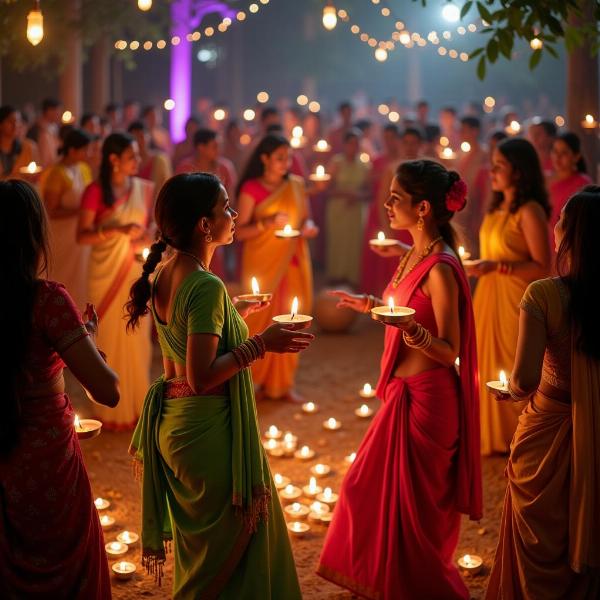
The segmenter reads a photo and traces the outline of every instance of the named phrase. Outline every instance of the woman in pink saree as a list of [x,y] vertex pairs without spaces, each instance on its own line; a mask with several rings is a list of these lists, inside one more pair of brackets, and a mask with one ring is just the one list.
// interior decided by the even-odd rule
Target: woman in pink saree
[[[473,318],[468,281],[454,250],[455,240],[450,218],[465,205],[466,187],[457,174],[430,160],[404,162],[395,173],[386,207],[392,229],[408,229],[415,243],[411,248],[398,244],[399,266],[382,299],[338,292],[339,304],[364,312],[393,298],[396,306],[410,306],[416,311],[414,318],[398,327],[386,326],[385,344],[377,392],[383,403],[371,425],[344,480],[339,501],[322,551],[318,574],[368,599],[468,599],[468,591],[452,561],[458,539],[461,511],[478,520],[482,515],[477,368]],[[455,370],[455,358],[460,358],[460,375]]]

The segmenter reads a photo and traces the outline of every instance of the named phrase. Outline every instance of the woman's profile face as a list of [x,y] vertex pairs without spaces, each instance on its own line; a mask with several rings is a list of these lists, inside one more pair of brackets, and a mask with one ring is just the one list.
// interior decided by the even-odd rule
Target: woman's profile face
[[573,173],[577,171],[577,163],[582,156],[578,153],[574,153],[568,144],[563,140],[558,139],[554,141],[552,148],[551,155],[552,163],[556,172],[561,173]]
[[265,172],[277,176],[282,177],[286,175],[289,170],[290,164],[290,148],[286,145],[282,145],[277,148],[270,154],[264,154],[260,156],[263,163]]
[[506,157],[496,148],[493,153],[492,157],[491,180],[491,186],[493,191],[498,192],[504,192],[514,187],[513,176],[513,170],[512,166]]
[[221,189],[218,200],[213,210],[213,217],[211,221],[210,229],[213,242],[219,245],[225,245],[230,244],[234,241],[235,221],[239,214],[231,207],[228,195],[223,185],[221,185]]
[[408,229],[416,224],[418,217],[418,205],[413,205],[411,196],[402,187],[398,181],[397,177],[394,177],[391,184],[389,197],[384,204],[389,220],[391,228],[397,230]]

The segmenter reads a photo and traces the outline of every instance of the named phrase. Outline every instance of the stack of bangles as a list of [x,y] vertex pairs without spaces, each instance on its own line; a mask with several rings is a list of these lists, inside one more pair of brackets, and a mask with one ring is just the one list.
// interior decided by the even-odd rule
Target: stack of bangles
[[432,340],[432,334],[424,327],[420,324],[417,323],[417,330],[413,335],[409,335],[406,331],[403,331],[403,340],[408,347],[421,350],[427,350],[431,346]]
[[266,346],[261,336],[257,334],[251,337],[247,340],[237,347],[231,350],[238,364],[241,369],[247,368],[252,363],[258,359],[263,358],[266,352]]
[[375,296],[371,295],[366,295],[365,298],[366,302],[364,310],[363,308],[363,313],[369,313],[371,309],[375,306],[377,300]]
[[518,402],[522,401],[531,395],[532,394],[524,393],[520,394],[515,391],[511,384],[511,381],[509,380],[507,385],[507,389],[509,394],[512,399]]
[[497,266],[497,270],[500,274],[509,275],[513,272],[513,267],[512,263],[502,262],[498,262]]

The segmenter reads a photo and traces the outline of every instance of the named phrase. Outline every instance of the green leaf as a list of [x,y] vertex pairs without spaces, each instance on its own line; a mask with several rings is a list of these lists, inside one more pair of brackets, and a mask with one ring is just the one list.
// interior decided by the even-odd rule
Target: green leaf
[[488,58],[491,63],[495,63],[498,57],[499,48],[498,47],[498,43],[496,39],[492,39],[487,43],[486,53]]
[[544,49],[551,55],[558,60],[559,56],[555,48],[552,46],[545,43],[544,45]]
[[471,8],[473,3],[472,0],[468,0],[470,1],[465,2],[460,12],[460,19],[462,20],[467,15]]
[[477,7],[479,14],[482,19],[488,23],[490,23],[494,20],[489,10],[483,4],[483,3],[478,1],[477,3]]
[[541,49],[537,49],[531,54],[529,62],[529,66],[530,70],[532,70],[537,66],[541,59],[542,55],[542,51]]
[[482,54],[485,48],[481,47],[469,53],[469,60],[471,60]]
[[485,78],[486,70],[486,60],[485,56],[481,56],[478,63],[477,68],[477,75],[480,80],[482,80]]

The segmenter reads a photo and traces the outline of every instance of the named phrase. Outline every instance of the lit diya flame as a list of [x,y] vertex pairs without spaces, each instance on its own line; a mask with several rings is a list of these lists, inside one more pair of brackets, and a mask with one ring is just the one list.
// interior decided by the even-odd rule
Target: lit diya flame
[[317,165],[315,172],[315,175],[318,177],[323,177],[325,174],[325,167],[322,165]]
[[144,260],[148,260],[147,259],[150,253],[150,249],[148,248],[144,248],[142,251],[142,256]]
[[283,231],[285,235],[291,235],[292,233],[292,229],[291,225],[287,224],[286,226],[285,224]]
[[372,394],[372,387],[370,383],[365,383],[363,387],[363,392],[365,395],[369,395]]
[[292,130],[292,137],[299,138],[301,138],[303,135],[303,128],[300,126],[294,126]]
[[459,246],[458,251],[459,256],[462,258],[463,258],[465,253],[465,249],[464,246]]
[[291,319],[293,320],[296,316],[298,313],[299,304],[298,299],[297,297],[294,297],[292,302],[291,313]]
[[503,387],[506,388],[508,383],[508,381],[504,370],[501,370],[499,374],[499,380]]
[[257,279],[254,277],[252,277],[251,281],[251,285],[253,294],[257,295],[261,292],[260,291]]
[[38,168],[36,163],[35,161],[31,161],[27,166],[26,168],[28,173],[35,174]]
[[394,299],[390,296],[388,300],[388,306],[391,313],[394,313],[395,311]]
[[80,419],[78,415],[76,413],[74,420],[74,426],[76,430],[81,430],[82,428],[80,423]]
[[385,235],[383,231],[379,231],[377,235],[378,242],[379,241],[385,241]]
[[329,150],[330,148],[329,144],[328,144],[327,140],[323,139],[321,139],[317,141],[317,142],[314,149],[319,152],[325,152]]

